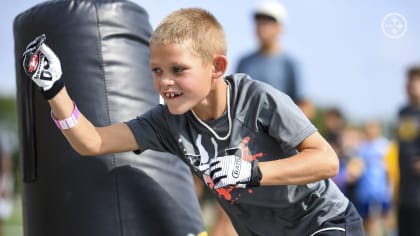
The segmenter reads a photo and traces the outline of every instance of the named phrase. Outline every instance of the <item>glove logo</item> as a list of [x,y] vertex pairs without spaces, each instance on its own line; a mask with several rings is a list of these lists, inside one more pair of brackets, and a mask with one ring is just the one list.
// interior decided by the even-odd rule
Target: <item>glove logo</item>
[[28,72],[30,73],[34,72],[37,67],[38,63],[38,54],[34,54],[31,58],[29,64]]
[[242,158],[238,156],[235,156],[234,167],[232,172],[232,176],[235,178],[238,178],[240,174]]

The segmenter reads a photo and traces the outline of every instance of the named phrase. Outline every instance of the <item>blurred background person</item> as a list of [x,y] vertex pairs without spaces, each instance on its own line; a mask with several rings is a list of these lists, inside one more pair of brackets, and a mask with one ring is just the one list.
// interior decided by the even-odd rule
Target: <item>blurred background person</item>
[[386,165],[385,157],[388,151],[390,143],[388,139],[383,136],[381,125],[376,121],[371,120],[365,123],[363,128],[365,139],[360,146],[358,151],[358,155],[363,162],[363,171],[356,185],[355,192],[355,205],[364,221],[365,231],[368,236],[379,236],[387,234],[387,220],[391,211],[392,191],[391,183],[388,180],[388,173]]
[[337,175],[332,178],[343,193],[347,196],[350,201],[354,202],[354,189],[357,182],[363,171],[363,162],[357,155],[357,150],[359,149],[362,139],[362,135],[360,130],[356,125],[348,124],[345,116],[339,107],[329,107],[323,112],[322,121],[320,125],[323,135],[334,149],[338,156],[339,160],[339,171]]
[[5,220],[9,218],[12,212],[12,208],[13,178],[12,167],[11,152],[7,140],[6,133],[0,129],[0,236],[3,236],[4,228],[3,228]]
[[344,120],[338,108],[330,108],[323,112],[322,119],[320,125],[322,129],[322,134],[326,140],[330,143],[337,155],[339,159],[339,171],[336,176],[332,178],[333,180],[344,194],[346,194],[347,180],[347,173],[346,169],[348,156],[344,155],[344,154],[341,142],[341,136],[344,131]]
[[353,124],[346,124],[342,131],[339,135],[339,149],[337,153],[339,157],[340,161],[340,173],[332,180],[337,180],[338,176],[343,176],[343,183],[338,186],[342,186],[342,190],[347,197],[353,202],[355,202],[355,189],[357,185],[359,179],[363,172],[364,168],[364,164],[362,160],[358,155],[358,150],[363,140],[363,135],[361,129],[357,126]]
[[255,31],[259,46],[257,50],[239,59],[239,61],[236,72],[249,74],[254,79],[265,82],[271,85],[290,96],[296,103],[299,99],[298,82],[298,73],[295,60],[285,51],[280,41],[288,16],[286,9],[281,3],[274,0],[265,0],[258,3],[253,13],[255,25]]
[[316,113],[316,108],[314,102],[309,99],[300,99],[297,103],[298,107],[300,108],[307,118],[313,122],[317,122],[313,119],[315,119]]
[[397,210],[399,182],[399,178],[400,174],[399,172],[398,153],[398,143],[393,136],[385,156],[385,160],[386,166],[388,173],[388,180],[390,184],[392,191],[391,189],[392,194],[391,211],[389,212],[389,216],[386,223],[388,234],[388,236],[397,236]]
[[340,109],[336,107],[332,107],[328,109],[327,109],[324,114],[324,123],[323,121],[324,128],[323,135],[328,142],[332,145],[339,145],[339,138],[341,134],[346,123],[346,121]]
[[397,137],[398,141],[400,176],[398,203],[398,231],[400,236],[418,236],[420,233],[420,226],[419,222],[420,216],[420,64],[408,69],[406,77],[406,93],[408,100],[407,104],[401,107],[398,114],[399,115]]

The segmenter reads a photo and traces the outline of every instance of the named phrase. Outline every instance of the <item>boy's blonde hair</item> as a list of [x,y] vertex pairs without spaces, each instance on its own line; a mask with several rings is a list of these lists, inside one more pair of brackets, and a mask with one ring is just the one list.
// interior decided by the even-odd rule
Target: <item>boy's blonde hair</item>
[[150,40],[150,45],[153,46],[159,44],[168,44],[172,43],[176,44],[187,45],[192,51],[192,53],[196,54],[202,58],[204,63],[209,62],[215,54],[219,54],[226,55],[227,47],[225,35],[224,31],[221,25],[213,15],[207,11],[199,8],[188,8],[175,11],[166,17],[158,26],[153,33]]

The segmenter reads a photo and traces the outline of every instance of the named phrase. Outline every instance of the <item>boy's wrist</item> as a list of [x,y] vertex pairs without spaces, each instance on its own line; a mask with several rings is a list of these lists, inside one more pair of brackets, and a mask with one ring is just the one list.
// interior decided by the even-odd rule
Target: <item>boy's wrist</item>
[[48,102],[51,108],[51,111],[55,119],[59,120],[63,120],[71,116],[71,115],[74,111],[75,102],[72,99],[67,92],[65,85],[52,99],[48,100]]
[[78,121],[79,113],[79,111],[76,104],[74,103],[73,111],[70,116],[64,119],[60,120],[56,119],[51,109],[51,117],[54,122],[59,129],[68,129],[72,128],[77,125]]
[[262,178],[262,173],[259,167],[259,163],[258,160],[253,160],[255,161],[252,161],[251,173],[251,177],[248,186],[251,187],[255,187],[260,186],[260,185]]
[[43,88],[40,88],[40,92],[44,97],[47,100],[49,100],[55,97],[64,87],[64,81],[61,77],[60,79],[54,82],[53,86],[49,89],[44,91]]

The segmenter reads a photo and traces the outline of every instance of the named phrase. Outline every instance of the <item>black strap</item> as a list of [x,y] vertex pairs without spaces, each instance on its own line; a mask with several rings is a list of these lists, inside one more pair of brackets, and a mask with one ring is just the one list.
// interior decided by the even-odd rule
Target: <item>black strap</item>
[[251,177],[248,186],[251,187],[255,187],[260,186],[260,183],[262,178],[262,174],[258,164],[258,160],[256,160],[252,162],[251,175]]
[[64,81],[62,77],[58,80],[57,80],[49,90],[45,91],[41,88],[40,89],[41,94],[48,100],[52,99],[64,86]]

